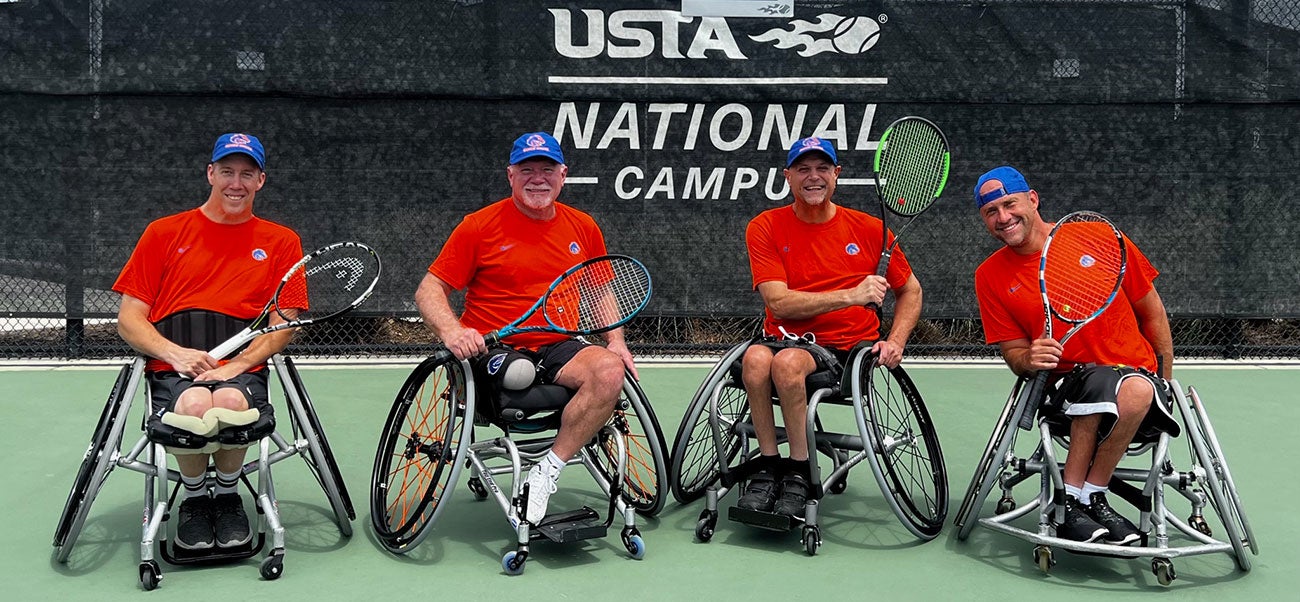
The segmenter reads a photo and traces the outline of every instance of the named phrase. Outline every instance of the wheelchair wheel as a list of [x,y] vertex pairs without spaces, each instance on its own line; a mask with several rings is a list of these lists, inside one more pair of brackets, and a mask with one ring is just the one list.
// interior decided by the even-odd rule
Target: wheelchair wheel
[[954,522],[958,529],[957,538],[962,541],[966,540],[976,523],[978,512],[996,482],[1001,470],[1001,463],[1014,443],[1017,433],[1011,425],[1018,424],[1018,418],[1014,413],[1022,393],[1027,393],[1026,385],[1029,381],[1022,377],[1014,386],[1006,402],[970,482]]
[[381,435],[373,469],[371,492],[371,523],[382,545],[393,553],[406,553],[421,542],[446,505],[444,501],[451,495],[465,461],[465,454],[472,439],[473,385],[468,380],[466,365],[444,350],[419,364],[408,378],[396,397]]
[[864,355],[853,367],[858,372],[853,382],[855,400],[866,399],[875,458],[870,462],[882,490],[887,491],[890,506],[908,530],[921,539],[930,540],[938,534],[947,515],[948,491],[946,470],[937,434],[923,401],[913,382],[901,367],[890,369],[875,364],[875,358]]
[[56,558],[61,564],[66,562],[77,539],[100,487],[113,467],[112,457],[119,448],[124,425],[120,424],[123,406],[135,390],[130,385],[139,381],[131,378],[133,372],[138,375],[143,369],[143,360],[137,361],[121,369],[111,390],[75,478],[73,485],[56,528],[53,544],[57,549]]
[[[629,375],[625,378],[622,396],[610,422],[623,436],[628,451],[627,470],[623,485],[624,500],[645,516],[655,516],[663,507],[664,499],[668,490],[666,450],[660,425],[643,391],[637,382]],[[617,447],[613,440],[601,442],[602,455],[597,467],[608,481],[617,473]]]
[[[301,434],[308,442],[308,453],[301,455],[329,500],[340,532],[345,536],[351,536],[352,530],[351,523],[356,517],[355,510],[336,460],[306,389],[302,384],[301,377],[290,357],[284,357],[283,361],[288,380],[284,385],[291,386],[296,394],[300,407],[291,407],[289,412],[295,439]],[[299,408],[304,416],[297,415]]]
[[[705,490],[719,478],[718,454],[714,441],[708,413],[710,397],[716,394],[720,419],[725,427],[729,427],[744,419],[748,412],[747,398],[741,383],[731,383],[731,365],[741,357],[749,345],[748,341],[730,349],[709,373],[691,401],[676,434],[670,468],[672,491],[675,498],[680,504],[687,504],[703,496]],[[726,428],[723,456],[731,462],[741,450],[744,443],[743,438],[732,430]]]
[[1225,527],[1226,535],[1233,547],[1236,562],[1241,571],[1249,571],[1252,563],[1246,553],[1248,548],[1251,553],[1258,554],[1258,545],[1245,514],[1244,509],[1224,455],[1205,408],[1194,388],[1188,387],[1191,413],[1185,417],[1188,427],[1188,439],[1193,456],[1205,470],[1210,494],[1210,501]]

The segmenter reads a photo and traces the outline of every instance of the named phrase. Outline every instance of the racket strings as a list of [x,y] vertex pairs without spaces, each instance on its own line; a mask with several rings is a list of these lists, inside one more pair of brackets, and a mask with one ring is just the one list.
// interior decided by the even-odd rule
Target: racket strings
[[335,314],[349,308],[367,296],[379,274],[380,266],[378,257],[369,248],[358,246],[340,246],[328,248],[311,256],[290,276],[277,296],[276,308],[287,318],[286,310],[302,310],[296,313],[299,320],[305,317],[318,318]]
[[1051,310],[1061,319],[1076,323],[1087,319],[1105,308],[1122,281],[1125,259],[1122,240],[1116,230],[1108,223],[1085,219],[1060,224],[1044,252],[1043,283]]
[[879,172],[881,192],[886,204],[896,213],[906,216],[916,215],[928,208],[941,192],[947,176],[949,157],[947,145],[941,133],[928,122],[909,118],[897,124],[886,136],[882,144]]
[[566,276],[547,296],[543,309],[546,319],[555,326],[568,331],[598,331],[624,322],[639,312],[649,298],[651,291],[651,281],[648,273],[640,263],[630,259],[616,257],[609,260],[590,263]]

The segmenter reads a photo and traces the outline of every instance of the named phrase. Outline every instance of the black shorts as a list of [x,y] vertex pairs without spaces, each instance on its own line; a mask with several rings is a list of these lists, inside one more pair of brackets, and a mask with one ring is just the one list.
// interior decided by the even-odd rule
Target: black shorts
[[195,382],[172,371],[147,373],[150,393],[151,415],[155,419],[174,409],[174,404],[182,392],[194,386],[204,387],[214,391],[227,388],[234,388],[240,390],[248,400],[249,408],[259,410],[263,416],[269,416],[274,410],[269,403],[268,380],[267,369],[238,375],[227,381],[215,382]]
[[1160,432],[1167,432],[1176,437],[1180,429],[1171,412],[1172,408],[1166,389],[1164,381],[1148,371],[1128,366],[1110,366],[1090,365],[1077,367],[1061,379],[1057,387],[1049,396],[1042,408],[1043,416],[1066,420],[1072,417],[1100,414],[1099,439],[1104,441],[1113,429],[1118,417],[1117,393],[1122,381],[1128,378],[1145,378],[1153,385],[1154,397],[1137,435],[1146,438]]
[[[527,357],[537,368],[540,383],[554,383],[559,371],[581,351],[591,344],[575,339],[569,339],[549,345],[542,346],[538,350],[518,349],[503,345],[493,346],[487,354],[471,358],[470,363],[475,373],[475,377],[496,387],[500,385],[490,364],[494,360],[499,363],[507,363],[518,357]],[[503,358],[502,351],[506,354]]]

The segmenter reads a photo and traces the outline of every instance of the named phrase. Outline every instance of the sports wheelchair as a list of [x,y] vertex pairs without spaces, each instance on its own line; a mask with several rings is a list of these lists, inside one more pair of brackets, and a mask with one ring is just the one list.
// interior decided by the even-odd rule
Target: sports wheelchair
[[[912,535],[927,541],[938,535],[947,516],[948,495],[946,470],[938,437],[920,392],[902,367],[891,369],[878,365],[869,345],[860,345],[851,351],[840,379],[825,369],[811,374],[806,381],[808,393],[807,421],[812,488],[802,518],[730,508],[729,519],[772,530],[787,531],[802,525],[801,540],[806,552],[814,556],[822,543],[817,511],[825,492],[844,493],[848,472],[865,458],[892,511]],[[753,340],[731,348],[711,370],[691,401],[677,433],[670,468],[674,498],[685,505],[705,495],[707,504],[696,522],[695,537],[702,542],[710,541],[716,529],[719,500],[753,473],[748,464],[758,453],[741,374],[742,357]],[[823,405],[850,406],[856,426],[856,433],[835,433],[824,430],[819,413]],[[832,469],[822,479],[817,454],[828,456]],[[785,429],[777,427],[778,443],[786,441]]]
[[[355,511],[317,415],[292,359],[278,354],[267,362],[282,387],[293,438],[288,440],[277,431],[273,414],[262,414],[247,424],[229,426],[204,436],[159,423],[149,423],[149,387],[140,385],[145,373],[145,358],[138,358],[120,370],[99,419],[56,528],[54,540],[56,561],[67,563],[98,493],[112,470],[119,467],[144,474],[143,532],[140,544],[139,584],[146,590],[155,590],[164,576],[155,555],[155,545],[161,558],[172,565],[205,564],[234,561],[255,556],[264,548],[270,530],[270,549],[260,565],[260,575],[267,580],[279,579],[284,569],[285,538],[270,467],[294,455],[301,456],[323,489],[341,536],[350,537]],[[257,457],[244,465],[241,478],[244,487],[253,493],[258,517],[256,522],[257,536],[245,546],[224,550],[189,551],[169,544],[168,522],[181,485],[179,472],[168,467],[167,448],[178,444],[211,452],[219,448],[258,447]],[[143,389],[145,434],[127,451],[122,453],[123,435],[133,401]],[[248,477],[256,472],[258,485],[254,491]]]
[[[1181,471],[1176,468],[1170,444],[1180,433],[1141,428],[1128,448],[1129,459],[1151,451],[1150,468],[1117,468],[1109,484],[1111,492],[1134,506],[1141,513],[1137,528],[1145,534],[1137,547],[1079,542],[1056,537],[1054,528],[1063,518],[1063,506],[1055,501],[1064,499],[1063,463],[1057,461],[1057,448],[1068,449],[1068,421],[1039,416],[1035,427],[1034,448],[1026,454],[1016,448],[1018,425],[1034,425],[1035,409],[1029,398],[1030,380],[1021,377],[1013,387],[955,518],[958,540],[966,541],[976,524],[1034,543],[1033,562],[1046,574],[1056,563],[1053,548],[1082,554],[1129,558],[1151,558],[1151,569],[1159,584],[1167,586],[1177,578],[1172,558],[1219,552],[1231,554],[1240,570],[1249,571],[1251,564],[1247,550],[1256,555],[1259,549],[1244,511],[1223,452],[1199,395],[1193,387],[1184,388],[1175,380],[1169,381],[1169,397],[1188,445],[1190,461]],[[1037,477],[1038,486],[1033,498],[1018,506],[1013,496],[1013,487]],[[1216,539],[1203,511],[1209,505],[1223,525],[1223,539]],[[979,517],[995,485],[1002,491],[993,516]],[[1182,520],[1170,500],[1182,496],[1190,506],[1187,521]],[[1017,526],[1014,522],[1032,514],[1037,520],[1037,527]],[[1170,524],[1185,537],[1171,541]]]
[[[449,504],[464,467],[471,470],[466,484],[478,501],[491,496],[498,502],[516,538],[516,548],[505,553],[500,564],[508,575],[522,574],[529,554],[529,542],[543,539],[563,543],[605,537],[616,516],[622,516],[621,540],[631,558],[642,559],[646,549],[634,515],[654,516],[662,509],[666,490],[666,448],[658,422],[640,385],[628,374],[611,420],[568,464],[582,464],[609,500],[605,520],[591,507],[546,515],[536,526],[523,519],[528,504],[525,471],[548,453],[563,410],[573,391],[555,384],[534,384],[524,390],[485,394],[488,387],[477,385],[469,362],[456,359],[444,348],[418,365],[406,380],[394,402],[379,441],[371,484],[371,522],[380,544],[394,554],[407,554],[427,538]],[[499,430],[501,435],[479,439],[475,426]],[[499,485],[497,477],[508,474],[512,480],[508,490]]]

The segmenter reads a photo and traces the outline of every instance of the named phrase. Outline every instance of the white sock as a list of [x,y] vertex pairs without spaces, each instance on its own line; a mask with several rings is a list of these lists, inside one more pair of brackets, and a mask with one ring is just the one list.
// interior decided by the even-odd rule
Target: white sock
[[561,460],[553,451],[549,451],[539,463],[539,466],[545,465],[548,473],[552,476],[553,480],[558,480],[559,474],[566,464],[563,460]]
[[1082,497],[1080,499],[1085,503],[1090,503],[1092,494],[1097,492],[1108,493],[1108,487],[1103,486],[1099,486],[1089,482],[1085,482],[1081,490]]
[[1066,494],[1073,497],[1077,500],[1086,503],[1086,499],[1082,497],[1081,492],[1081,488],[1073,485],[1066,484],[1065,487]]
[[202,497],[208,495],[206,484],[206,474],[201,474],[193,477],[182,474],[181,479],[184,491],[183,499],[188,499],[194,497]]
[[237,487],[242,470],[237,471],[229,474],[223,472],[218,469],[216,472],[216,483],[214,489],[214,495],[219,495],[237,493]]

